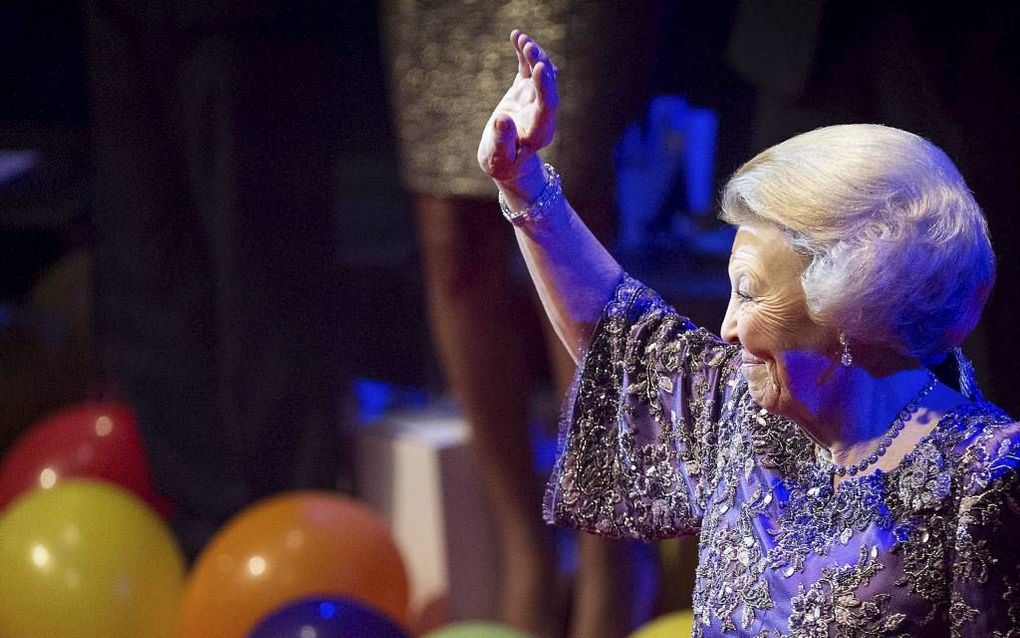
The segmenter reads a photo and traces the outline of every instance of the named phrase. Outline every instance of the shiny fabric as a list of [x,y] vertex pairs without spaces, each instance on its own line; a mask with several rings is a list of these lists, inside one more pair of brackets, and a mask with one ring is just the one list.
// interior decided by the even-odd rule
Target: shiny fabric
[[[581,367],[563,418],[559,455],[546,495],[545,512],[548,521],[610,536],[650,540],[688,534],[701,536],[694,598],[695,636],[798,637],[802,638],[904,636],[1020,637],[1020,545],[1013,536],[1020,523],[1020,427],[993,405],[976,398],[946,414],[895,469],[845,480],[834,490],[829,472],[817,465],[813,443],[793,422],[766,412],[751,399],[739,369],[739,349],[692,325],[643,285],[626,277],[608,304]],[[968,393],[972,385],[965,363],[957,387]]]
[[[380,4],[384,46],[389,62],[392,105],[401,154],[401,173],[407,187],[414,192],[442,196],[476,197],[496,200],[496,190],[477,165],[476,150],[483,127],[513,79],[518,64],[509,40],[511,29],[521,28],[534,37],[547,51],[558,68],[560,103],[557,113],[558,134],[551,147],[541,152],[581,193],[606,188],[613,169],[611,149],[627,122],[640,118],[646,101],[648,77],[658,36],[656,1],[604,2],[581,0],[385,0]],[[627,64],[620,64],[620,51],[625,53]]]

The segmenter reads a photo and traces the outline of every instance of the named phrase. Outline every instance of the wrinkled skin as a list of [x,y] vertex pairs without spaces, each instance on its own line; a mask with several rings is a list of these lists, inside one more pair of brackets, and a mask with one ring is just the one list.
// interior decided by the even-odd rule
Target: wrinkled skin
[[807,258],[795,252],[784,235],[772,226],[740,226],[733,245],[729,265],[732,294],[721,329],[721,337],[728,342],[742,345],[742,371],[747,380],[752,397],[770,412],[795,419],[803,413],[804,404],[811,404],[838,366],[840,347],[834,330],[818,325],[809,315],[800,277],[807,264]]

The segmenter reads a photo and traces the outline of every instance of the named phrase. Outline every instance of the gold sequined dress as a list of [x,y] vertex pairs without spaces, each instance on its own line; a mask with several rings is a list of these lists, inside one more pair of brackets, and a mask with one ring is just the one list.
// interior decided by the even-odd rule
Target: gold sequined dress
[[439,196],[496,198],[494,186],[476,165],[476,151],[480,135],[492,111],[512,81],[518,64],[508,37],[513,28],[523,28],[547,50],[557,66],[561,101],[557,117],[559,134],[551,147],[542,153],[564,176],[565,190],[604,189],[612,172],[613,146],[625,122],[638,118],[646,100],[647,78],[655,39],[651,3],[568,0],[512,0],[501,2],[474,0],[383,0],[381,17],[384,45],[389,64],[390,94],[400,148],[403,181],[412,191]]

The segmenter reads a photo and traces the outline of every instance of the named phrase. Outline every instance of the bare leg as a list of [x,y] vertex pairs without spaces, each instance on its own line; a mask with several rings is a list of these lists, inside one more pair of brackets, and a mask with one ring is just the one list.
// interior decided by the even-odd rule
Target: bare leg
[[658,574],[654,546],[634,541],[623,541],[582,533],[579,542],[579,574],[574,596],[570,635],[576,638],[623,638],[652,617],[656,600]]
[[[570,624],[570,636],[578,638],[623,638],[652,616],[656,597],[658,573],[654,547],[639,542],[616,540],[581,532],[578,550],[578,573],[575,585]],[[550,351],[560,388],[568,388],[574,371],[574,365],[565,348],[556,341]],[[550,325],[548,332],[551,338],[555,338]]]
[[501,620],[542,638],[558,636],[558,617],[553,600],[555,561],[551,535],[540,515],[541,490],[535,478],[527,424],[527,410],[530,381],[522,323],[533,321],[534,311],[527,307],[527,295],[515,304],[507,261],[512,243],[506,240],[508,231],[493,202],[463,199],[447,199],[418,195],[419,228],[434,341],[452,389],[471,423],[475,448],[497,520],[503,557],[504,589],[501,605]]
[[[658,572],[654,548],[643,543],[615,540],[582,532],[579,539],[577,580],[574,589],[570,635],[577,638],[622,638],[628,635],[638,626],[651,618],[656,598]],[[569,388],[576,368],[566,349],[556,336],[549,321],[543,318],[549,350],[550,363],[562,397]],[[612,191],[608,188],[602,198],[588,201],[578,200],[578,210],[588,213],[586,221],[603,240],[608,234],[610,214],[605,208],[605,204],[612,201]]]

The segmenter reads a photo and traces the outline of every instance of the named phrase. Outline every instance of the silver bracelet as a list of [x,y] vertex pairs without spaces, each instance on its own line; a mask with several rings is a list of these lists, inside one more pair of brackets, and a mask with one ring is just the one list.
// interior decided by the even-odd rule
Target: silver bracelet
[[545,162],[544,166],[548,174],[548,179],[542,191],[534,202],[520,211],[511,211],[501,191],[498,197],[501,211],[505,219],[515,226],[521,226],[526,223],[539,221],[554,204],[563,199],[560,176],[550,164]]

